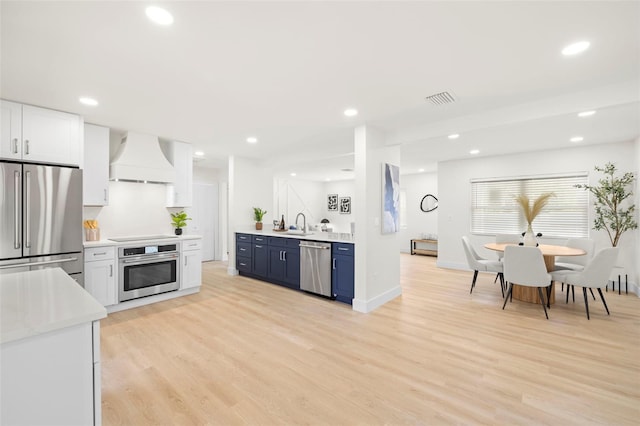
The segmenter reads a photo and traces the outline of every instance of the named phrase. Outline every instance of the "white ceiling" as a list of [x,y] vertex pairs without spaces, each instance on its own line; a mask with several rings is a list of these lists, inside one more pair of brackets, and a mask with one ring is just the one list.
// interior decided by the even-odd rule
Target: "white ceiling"
[[[578,134],[585,138],[581,144],[620,142],[640,136],[640,2],[580,1],[562,2],[337,2],[161,2],[176,18],[171,27],[158,27],[147,20],[144,11],[149,2],[86,1],[82,2],[17,2],[1,1],[1,94],[3,98],[82,114],[87,122],[189,142],[207,155],[198,165],[214,167],[225,165],[228,154],[249,157],[276,167],[284,174],[296,172],[298,178],[339,179],[353,176],[339,169],[353,167],[353,128],[364,123],[387,131],[389,143],[402,145],[402,171],[434,170],[438,161],[469,157],[469,149],[480,149],[479,156],[576,146],[567,139]],[[566,44],[585,39],[591,41],[591,48],[579,57],[563,57],[560,51]],[[436,107],[424,101],[426,96],[446,90],[456,95],[457,103]],[[91,109],[76,102],[79,96],[94,96],[101,104]],[[343,109],[355,106],[361,113],[353,119],[342,116]],[[596,116],[577,119],[576,113],[588,109],[598,109]],[[244,142],[249,135],[260,138],[255,146]],[[462,136],[453,142],[445,137],[454,131]]]

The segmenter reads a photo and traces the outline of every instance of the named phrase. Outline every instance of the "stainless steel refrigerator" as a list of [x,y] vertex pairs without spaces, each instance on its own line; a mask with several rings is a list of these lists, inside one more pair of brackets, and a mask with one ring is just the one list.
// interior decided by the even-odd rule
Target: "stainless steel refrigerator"
[[82,201],[82,171],[77,168],[0,161],[0,274],[53,267],[60,267],[83,286]]

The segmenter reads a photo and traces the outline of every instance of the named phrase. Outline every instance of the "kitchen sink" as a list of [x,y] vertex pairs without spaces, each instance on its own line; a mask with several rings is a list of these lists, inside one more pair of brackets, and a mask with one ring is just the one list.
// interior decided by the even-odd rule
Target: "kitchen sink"
[[290,230],[292,229],[288,230],[287,231],[288,234],[297,235],[303,236],[315,234],[312,232],[306,232],[302,230]]

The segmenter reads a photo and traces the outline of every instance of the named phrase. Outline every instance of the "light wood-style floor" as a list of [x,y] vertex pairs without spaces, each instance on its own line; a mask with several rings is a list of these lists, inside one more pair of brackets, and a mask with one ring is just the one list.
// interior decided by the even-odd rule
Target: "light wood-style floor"
[[369,314],[354,313],[349,306],[250,279],[227,276],[224,262],[204,263],[202,291],[198,294],[110,315],[102,323],[102,358],[103,420],[105,425],[170,425],[212,424],[289,425],[474,424],[637,425],[640,420],[640,299],[634,295],[605,293],[612,316],[607,316],[599,300],[591,303],[591,321],[587,321],[581,292],[567,306],[558,288],[558,300],[546,321],[541,306],[515,301],[503,311],[500,290],[490,274],[480,274],[473,295],[468,295],[472,273],[437,268],[432,257],[401,255],[402,296]]

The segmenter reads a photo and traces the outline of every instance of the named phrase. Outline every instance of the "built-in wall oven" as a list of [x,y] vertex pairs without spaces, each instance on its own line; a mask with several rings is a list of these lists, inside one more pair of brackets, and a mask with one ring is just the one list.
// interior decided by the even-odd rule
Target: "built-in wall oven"
[[125,301],[157,294],[178,290],[179,286],[179,253],[176,244],[170,244],[158,245],[154,244],[134,247],[120,247],[118,251],[119,263],[119,302]]

